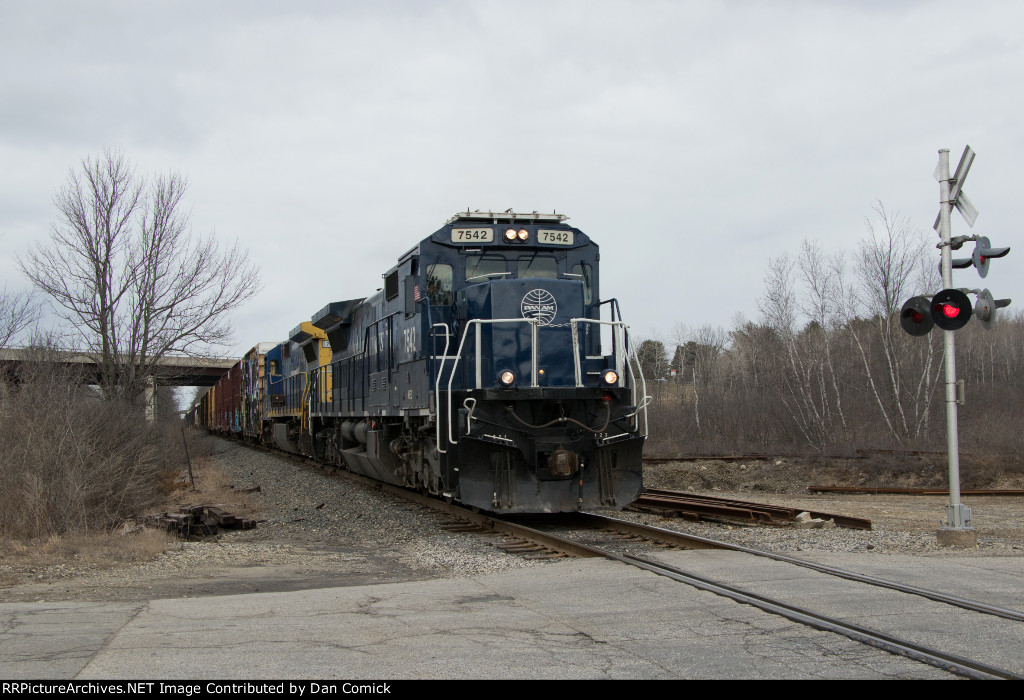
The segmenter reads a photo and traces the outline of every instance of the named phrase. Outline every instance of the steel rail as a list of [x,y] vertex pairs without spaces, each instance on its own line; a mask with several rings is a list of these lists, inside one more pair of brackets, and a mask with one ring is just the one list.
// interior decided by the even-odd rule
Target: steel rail
[[919,661],[959,675],[975,679],[997,679],[1024,680],[1024,677],[1007,670],[909,641],[875,630],[850,623],[685,572],[665,564],[627,555],[616,555],[608,553],[608,557],[736,601],[817,629],[841,635],[858,642]]
[[712,548],[725,549],[767,558],[813,570],[825,574],[921,597],[971,611],[1017,621],[1024,622],[1024,612],[1000,607],[868,575],[803,560],[782,554],[663,529],[590,513],[578,516],[594,525],[607,529],[614,529],[694,548]]
[[[615,530],[636,536],[660,541],[688,549],[725,549],[767,558],[817,571],[829,575],[914,595],[971,611],[1017,621],[1024,621],[1024,613],[875,577],[823,565],[772,552],[591,513],[575,513],[571,517],[582,525]],[[386,491],[396,496],[468,521],[504,534],[531,539],[555,551],[578,557],[607,556],[603,551],[481,512],[476,512],[456,503],[451,503],[402,487],[378,481],[341,468],[325,465],[300,455],[285,453],[249,443],[240,443],[302,464],[316,467],[343,478]]]
[[[405,488],[384,483],[295,456],[305,462],[379,489],[426,507],[444,512],[502,533],[530,539],[554,550],[579,557],[601,557],[643,569],[820,630],[826,631],[969,678],[1024,680],[1024,677],[1010,671],[911,642],[874,630],[856,625],[686,572],[671,566],[630,555],[622,555],[468,509],[460,505],[445,502]],[[964,601],[945,595],[815,564],[772,553],[589,513],[580,513],[575,516],[579,521],[693,548],[721,548],[779,560],[841,577],[912,593],[961,607]],[[992,610],[1011,613],[1011,619],[1024,619],[1021,613],[986,606],[990,611],[972,607],[968,609],[995,614]]]
[[[665,564],[630,555],[619,555],[601,548],[583,544],[521,525],[493,519],[492,523],[507,528],[507,532],[532,539],[536,537],[563,551],[578,550],[592,557],[602,557],[640,568],[759,609],[817,629],[841,635],[858,642],[918,661],[956,674],[975,679],[1003,679],[1024,680],[1024,677],[1002,668],[923,645],[809,610],[689,573]],[[657,530],[659,535],[667,535],[669,531],[640,526],[634,529],[639,533],[649,530]],[[707,544],[717,547],[720,543],[701,538]]]
[[889,456],[945,456],[947,451],[882,449],[868,448],[855,448],[853,454],[845,453],[837,453],[818,455],[809,455],[805,453],[759,453],[691,455],[681,455],[666,457],[643,457],[643,461],[649,463],[659,463],[705,461],[728,461],[794,459],[802,459],[826,457],[832,459],[864,459],[872,455]]

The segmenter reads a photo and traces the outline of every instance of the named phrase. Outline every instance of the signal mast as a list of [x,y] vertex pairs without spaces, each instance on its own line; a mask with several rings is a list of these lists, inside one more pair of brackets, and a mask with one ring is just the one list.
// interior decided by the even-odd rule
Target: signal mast
[[[975,157],[973,150],[967,145],[952,178],[949,174],[949,149],[939,149],[939,161],[934,175],[940,186],[940,211],[933,226],[940,237],[942,290],[929,300],[927,296],[913,297],[903,305],[900,317],[902,327],[912,336],[927,335],[935,325],[944,331],[944,356],[948,462],[950,501],[947,507],[947,522],[938,532],[938,543],[963,546],[977,544],[977,535],[971,524],[971,509],[960,502],[959,450],[957,423],[957,406],[965,400],[957,392],[963,386],[956,381],[954,332],[967,324],[972,314],[972,306],[966,292],[974,293],[978,299],[973,311],[986,330],[993,326],[997,309],[1010,305],[1010,299],[994,299],[988,289],[953,289],[952,270],[974,266],[982,278],[987,277],[990,259],[1004,257],[1011,248],[994,248],[986,236],[951,236],[950,215],[954,206],[972,229],[979,213],[963,192],[963,184]],[[971,258],[953,259],[951,253],[969,241],[975,241],[975,248]]]

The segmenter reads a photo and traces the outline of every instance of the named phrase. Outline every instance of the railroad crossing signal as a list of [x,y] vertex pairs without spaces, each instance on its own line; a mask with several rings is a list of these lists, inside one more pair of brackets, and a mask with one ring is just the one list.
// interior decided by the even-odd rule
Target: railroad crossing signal
[[956,289],[945,289],[934,296],[931,302],[931,315],[935,325],[944,330],[954,331],[963,327],[971,319],[972,309],[970,301],[966,294]]
[[[983,236],[950,236],[951,210],[955,207],[972,229],[979,213],[963,192],[963,184],[975,157],[973,150],[967,145],[953,177],[949,175],[949,149],[939,149],[939,162],[934,175],[940,190],[940,209],[934,225],[940,239],[942,283],[945,289],[933,297],[931,308],[933,321],[942,329],[950,331],[963,327],[971,318],[970,301],[962,291],[952,288],[952,270],[973,265],[982,278],[986,277],[990,258],[1006,256],[1010,248],[993,248],[988,238]],[[957,389],[954,333],[943,333],[948,467],[950,500],[946,507],[947,523],[938,532],[939,543],[965,542],[974,531],[971,525],[971,510],[960,501],[959,444],[957,417],[958,394]],[[994,300],[989,290],[972,290],[979,298],[975,313],[986,329],[991,328],[998,308],[1008,305],[1011,300]],[[952,259],[952,252],[968,240],[977,242],[971,259]]]
[[996,316],[996,309],[1006,307],[1011,303],[1011,299],[1005,299],[995,300],[988,289],[982,290],[972,290],[978,298],[974,313],[986,330],[990,330],[993,326]]
[[988,273],[990,259],[1003,257],[1009,253],[1010,247],[993,248],[988,238],[984,236],[977,236],[975,239],[975,248],[971,258],[961,258],[952,260],[952,267],[959,269],[967,268],[973,265],[977,270],[979,274],[982,278],[986,277]]
[[[975,157],[975,152],[967,145],[950,183],[949,199],[950,205],[955,207],[962,215],[969,227],[973,228],[974,224],[979,212],[968,199],[962,188],[964,182]],[[948,177],[948,165],[944,174],[942,171],[941,161],[934,174],[935,179],[941,183],[944,177]],[[939,232],[942,212],[941,208],[932,227]]]
[[[900,315],[900,323],[904,330],[913,337],[927,335],[935,325],[942,330],[958,330],[970,321],[973,309],[969,298],[965,293],[957,289],[944,289],[931,298],[924,295],[911,298],[903,305]],[[1003,306],[1009,305],[1009,300],[992,301],[989,294],[989,303],[983,312],[975,312],[979,319],[989,319],[985,328],[990,328],[997,302]],[[979,295],[979,305],[982,298],[977,290],[972,290]]]
[[903,305],[900,316],[901,325],[906,332],[913,336],[927,335],[935,324],[931,312],[931,303],[927,296],[918,296],[910,299]]
[[[948,150],[940,150],[940,160],[934,175],[940,183],[940,210],[933,226],[942,240],[938,246],[943,251],[940,266],[944,289],[933,297],[929,304],[927,297],[914,297],[906,302],[901,311],[900,322],[905,331],[912,336],[927,335],[934,324],[943,330],[956,330],[966,325],[972,314],[972,307],[966,294],[952,287],[952,269],[962,269],[973,266],[982,278],[987,276],[991,259],[1004,257],[1011,251],[1009,247],[993,247],[988,237],[979,235],[950,237],[949,213],[954,207],[961,213],[969,227],[973,227],[979,213],[963,192],[963,185],[975,157],[974,151],[967,145],[952,178],[949,177]],[[986,330],[992,329],[997,309],[1010,305],[1009,299],[995,300],[989,291],[969,290],[979,298],[973,312]],[[971,258],[951,258],[951,251],[960,249],[967,241],[975,241],[975,247]]]

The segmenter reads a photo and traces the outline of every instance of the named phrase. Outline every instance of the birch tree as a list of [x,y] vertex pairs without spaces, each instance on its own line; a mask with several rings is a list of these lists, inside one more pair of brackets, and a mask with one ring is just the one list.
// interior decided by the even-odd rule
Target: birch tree
[[[904,332],[899,322],[899,313],[903,303],[910,297],[934,291],[938,283],[936,255],[928,255],[929,247],[920,234],[912,229],[909,220],[886,208],[879,202],[874,209],[875,217],[866,219],[867,234],[861,242],[855,261],[855,284],[845,292],[848,301],[843,307],[849,312],[848,325],[858,351],[866,382],[879,413],[892,437],[900,441],[920,436],[925,431],[941,367],[936,341],[932,336],[913,338]],[[869,322],[857,323],[854,314]]]

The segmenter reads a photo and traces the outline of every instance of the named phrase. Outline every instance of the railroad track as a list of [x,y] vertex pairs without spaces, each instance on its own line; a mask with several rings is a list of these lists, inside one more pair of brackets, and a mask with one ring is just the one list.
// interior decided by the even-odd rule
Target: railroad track
[[[578,556],[601,556],[644,569],[700,589],[705,590],[815,628],[843,635],[853,640],[919,661],[969,678],[984,679],[1024,679],[1017,673],[954,651],[940,649],[896,635],[858,625],[835,616],[784,600],[782,596],[769,596],[686,570],[652,557],[650,553],[639,554],[634,551],[639,543],[649,544],[648,550],[656,552],[669,548],[688,549],[725,549],[808,569],[823,574],[848,580],[863,586],[887,590],[918,597],[980,615],[992,616],[1009,621],[1002,625],[1021,626],[1016,635],[1024,634],[1024,612],[999,607],[926,589],[764,551],[594,514],[578,514],[568,523],[563,519],[555,526],[528,527],[502,521],[502,530],[526,541],[536,538],[546,547]],[[626,541],[626,550],[608,542],[581,541],[577,536],[556,535],[552,530],[602,530]]]
[[[392,493],[402,498],[449,514],[444,530],[502,536],[503,541],[494,545],[515,555],[536,558],[575,557],[602,557],[643,569],[817,629],[839,634],[858,642],[924,663],[968,678],[1024,680],[1024,676],[988,661],[982,661],[955,647],[962,637],[963,616],[969,616],[974,629],[987,632],[996,628],[1018,642],[998,645],[1015,660],[1006,665],[1019,664],[1019,641],[1024,632],[1024,613],[938,592],[768,552],[596,514],[583,513],[562,517],[533,517],[510,520],[469,509],[343,471],[330,469],[332,473]],[[944,650],[896,633],[864,627],[819,610],[784,599],[785,595],[766,595],[751,589],[757,585],[741,586],[692,570],[702,566],[701,560],[679,563],[680,554],[665,551],[672,550],[710,549],[730,550],[750,557],[750,562],[741,564],[747,575],[762,561],[771,560],[848,581],[857,586],[868,586],[868,598],[888,591],[951,607],[948,617],[958,616],[957,624],[951,622]],[[826,605],[838,602],[828,595]],[[980,615],[993,622],[978,622]],[[296,457],[311,467],[315,463]]]
[[[836,633],[858,642],[919,661],[968,678],[1024,680],[1023,675],[954,651],[940,649],[892,634],[851,623],[835,616],[695,573],[653,558],[651,554],[669,549],[718,549],[735,551],[751,556],[754,567],[757,559],[773,560],[870,587],[910,595],[962,610],[972,615],[985,615],[1007,621],[1003,625],[1022,625],[1018,635],[1024,634],[1024,613],[897,582],[802,560],[792,557],[596,514],[582,513],[564,516],[531,516],[512,520],[474,511],[420,494],[346,473],[350,477],[428,507],[444,511],[452,518],[443,528],[456,531],[500,534],[506,539],[495,546],[511,553],[532,558],[579,557],[603,557],[643,569],[817,629]],[[638,546],[648,552],[639,554],[635,551]]]

